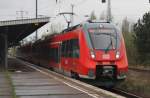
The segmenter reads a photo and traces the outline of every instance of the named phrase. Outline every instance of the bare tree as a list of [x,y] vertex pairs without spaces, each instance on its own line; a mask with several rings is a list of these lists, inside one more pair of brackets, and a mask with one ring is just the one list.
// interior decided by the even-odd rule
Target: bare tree
[[97,18],[94,11],[92,11],[90,16],[90,20],[96,20]]
[[129,31],[129,26],[130,24],[127,18],[128,17],[125,17],[122,22],[122,32],[124,33],[128,33]]

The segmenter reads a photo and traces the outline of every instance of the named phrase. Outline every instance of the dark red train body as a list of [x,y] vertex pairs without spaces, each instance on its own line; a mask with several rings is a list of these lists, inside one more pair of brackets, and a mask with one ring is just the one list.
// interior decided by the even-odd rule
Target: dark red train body
[[53,69],[64,74],[67,74],[73,77],[77,77],[91,79],[94,81],[96,81],[105,79],[108,80],[104,82],[108,82],[110,80],[116,80],[114,81],[122,80],[126,78],[126,74],[128,69],[128,65],[124,40],[122,35],[113,24],[108,23],[97,22],[87,22],[70,28],[63,31],[62,33],[58,34],[52,35],[47,39],[40,41],[35,42],[37,43],[25,45],[18,48],[18,55],[31,61],[37,64],[43,65]]

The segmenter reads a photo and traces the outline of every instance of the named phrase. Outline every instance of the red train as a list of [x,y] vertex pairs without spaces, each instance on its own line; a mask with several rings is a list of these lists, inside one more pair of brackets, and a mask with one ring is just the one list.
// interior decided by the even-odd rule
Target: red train
[[71,27],[63,31],[59,34],[52,35],[48,38],[44,40],[38,41],[33,44],[30,44],[22,46],[18,49],[18,55],[31,61],[37,64],[43,65],[53,69],[64,74],[70,75],[71,77],[78,78],[84,78],[89,79],[93,81],[102,81],[105,86],[108,82],[113,80],[114,84],[115,83],[120,80],[124,80],[126,78],[126,74],[128,70],[128,63],[127,59],[125,46],[123,37],[121,32],[118,31],[118,30],[113,24],[105,22],[87,22]]

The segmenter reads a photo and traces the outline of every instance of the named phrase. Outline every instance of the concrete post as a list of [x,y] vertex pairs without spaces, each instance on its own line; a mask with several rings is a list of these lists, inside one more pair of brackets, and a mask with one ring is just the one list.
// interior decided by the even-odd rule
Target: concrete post
[[108,0],[108,4],[107,13],[107,20],[108,22],[112,22],[111,9],[111,0]]
[[0,41],[1,39],[0,46],[0,67],[1,69],[0,70],[7,69],[8,67],[8,56],[7,58],[8,50],[8,45],[7,34],[1,33],[0,36]]
[[4,44],[4,55],[5,53],[4,61],[5,69],[9,68],[8,67],[8,41],[7,34],[4,34],[4,41],[5,39]]

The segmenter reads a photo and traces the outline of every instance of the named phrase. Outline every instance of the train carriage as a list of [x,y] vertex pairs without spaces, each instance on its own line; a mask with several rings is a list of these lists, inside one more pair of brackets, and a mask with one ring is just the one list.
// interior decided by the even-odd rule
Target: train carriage
[[[52,36],[46,41],[41,41],[40,45],[35,45],[36,49],[38,48],[41,49],[38,53],[41,55],[47,55],[47,66],[52,68],[57,71],[61,72],[61,73],[70,75],[71,77],[78,78],[83,78],[90,79],[94,81],[107,80],[106,82],[113,80],[117,81],[119,80],[123,80],[126,78],[126,74],[128,69],[128,65],[125,46],[123,37],[122,35],[113,24],[105,22],[86,22],[81,24],[67,29],[63,31],[62,32],[61,34],[57,34]],[[48,45],[44,48],[39,48],[44,44]],[[45,51],[48,53],[39,52],[41,51]],[[37,62],[40,63],[37,57]],[[26,47],[21,47],[24,48]]]

